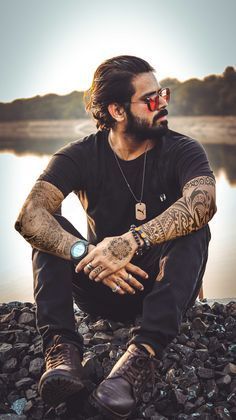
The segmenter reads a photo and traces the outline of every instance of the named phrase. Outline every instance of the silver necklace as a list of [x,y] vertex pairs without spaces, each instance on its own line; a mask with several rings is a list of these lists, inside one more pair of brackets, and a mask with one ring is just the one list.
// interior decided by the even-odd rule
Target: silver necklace
[[[146,166],[147,151],[147,147],[146,145],[144,156],[144,162],[142,180],[141,194],[140,199],[138,199],[132,190],[130,185],[126,178],[118,159],[118,158],[112,147],[112,150],[116,161],[121,173],[128,188],[134,198],[136,202],[135,209],[135,216],[137,220],[145,220],[146,218],[146,203],[142,202],[144,187],[145,172]],[[111,139],[110,137],[110,141],[111,143]]]

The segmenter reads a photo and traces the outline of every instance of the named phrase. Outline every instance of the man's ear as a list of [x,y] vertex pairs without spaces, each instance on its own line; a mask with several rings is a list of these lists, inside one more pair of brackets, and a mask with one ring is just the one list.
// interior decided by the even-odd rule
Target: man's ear
[[111,116],[118,122],[122,122],[125,118],[126,114],[124,108],[120,105],[116,103],[113,103],[108,105],[108,110]]

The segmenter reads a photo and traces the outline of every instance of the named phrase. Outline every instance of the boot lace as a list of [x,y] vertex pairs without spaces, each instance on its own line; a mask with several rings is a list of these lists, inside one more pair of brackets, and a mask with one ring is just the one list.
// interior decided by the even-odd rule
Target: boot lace
[[70,351],[70,347],[68,344],[64,343],[62,344],[56,344],[52,345],[49,349],[46,350],[45,358],[47,367],[48,369],[52,369],[57,367],[62,364],[69,365],[67,366],[72,366]]
[[135,400],[138,401],[138,400],[143,389],[146,384],[147,380],[151,379],[152,387],[152,391],[155,384],[155,370],[158,365],[158,361],[155,357],[151,355],[149,356],[145,354],[144,355],[140,354],[134,354],[127,350],[130,354],[130,356],[122,366],[117,370],[116,375],[120,375],[129,382],[132,387]]

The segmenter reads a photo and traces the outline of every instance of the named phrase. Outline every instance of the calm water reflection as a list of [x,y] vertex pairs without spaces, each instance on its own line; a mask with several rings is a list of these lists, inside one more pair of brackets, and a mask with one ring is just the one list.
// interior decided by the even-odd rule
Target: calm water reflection
[[[45,152],[45,142],[43,147],[42,142],[34,143],[34,149],[28,151],[22,141],[16,152],[5,151],[0,154],[1,186],[1,224],[0,273],[1,277],[0,294],[0,302],[6,302],[12,300],[33,301],[33,285],[31,265],[31,248],[14,229],[14,223],[21,207],[33,184],[38,176],[46,166],[51,154],[62,145],[61,141],[52,140],[50,150],[43,154],[42,146]],[[212,236],[209,252],[209,258],[204,280],[204,295],[209,298],[236,297],[235,268],[236,218],[236,146],[208,145],[206,147],[211,165],[217,178],[217,204],[218,210],[210,225]],[[86,217],[80,204],[74,194],[70,194],[64,201],[62,205],[62,212],[75,226],[82,234],[86,236]],[[10,148],[14,149],[15,143]]]

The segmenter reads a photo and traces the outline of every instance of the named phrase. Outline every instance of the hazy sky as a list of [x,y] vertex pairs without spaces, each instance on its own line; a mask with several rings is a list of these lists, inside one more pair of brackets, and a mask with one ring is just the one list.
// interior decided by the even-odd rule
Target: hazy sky
[[0,0],[0,101],[5,102],[18,98],[42,95],[51,92],[65,94],[75,90],[83,90],[88,88],[96,67],[105,59],[118,54],[128,54],[137,55],[148,60],[156,69],[158,79],[173,77],[183,80],[193,77],[201,78],[212,73],[222,73],[227,65],[236,65],[236,27],[235,23],[236,9],[236,0],[116,0]]

